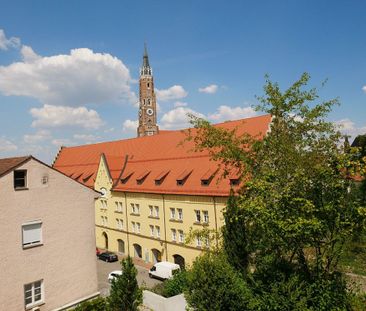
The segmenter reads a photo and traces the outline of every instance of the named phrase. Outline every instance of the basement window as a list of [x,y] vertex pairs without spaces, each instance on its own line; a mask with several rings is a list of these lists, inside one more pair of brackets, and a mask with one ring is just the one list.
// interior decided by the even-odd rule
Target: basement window
[[230,184],[231,186],[235,186],[239,185],[240,181],[239,178],[235,178],[237,179],[230,179]]

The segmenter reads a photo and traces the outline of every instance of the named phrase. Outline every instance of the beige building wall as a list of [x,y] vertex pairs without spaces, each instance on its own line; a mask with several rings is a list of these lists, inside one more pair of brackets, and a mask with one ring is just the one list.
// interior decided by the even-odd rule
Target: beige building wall
[[[201,240],[201,247],[197,246],[197,241],[193,240],[189,245],[180,240],[180,233],[183,232],[185,241],[191,230],[200,230],[204,228],[212,230],[220,230],[223,224],[223,211],[227,198],[223,197],[155,194],[111,191],[112,182],[102,157],[94,188],[99,191],[106,189],[104,197],[100,198],[96,203],[96,244],[98,248],[107,249],[120,255],[129,255],[133,257],[140,257],[144,262],[153,263],[158,259],[174,262],[177,255],[182,256],[186,265],[191,265],[194,259],[200,254],[205,247],[205,243]],[[196,211],[200,212],[202,222],[196,222]],[[204,223],[204,212],[208,213],[208,223]],[[182,213],[182,219],[179,219],[179,209]],[[172,233],[175,229],[175,241]],[[172,208],[174,212],[174,218],[172,218]],[[159,227],[160,235],[156,234]],[[122,220],[123,226],[120,225]]]
[[[0,265],[1,277],[0,292],[1,310],[9,310],[16,311],[25,309],[24,296],[24,285],[39,280],[43,280],[44,296],[44,302],[40,307],[41,311],[53,310],[67,304],[97,293],[97,279],[95,250],[94,201],[96,196],[95,192],[54,170],[32,159],[17,169],[27,169],[27,190],[14,190],[13,183],[13,171],[0,178],[0,233],[1,256]],[[22,224],[38,220],[42,222],[42,245],[24,249],[22,243]],[[48,182],[43,185],[42,180],[46,175]]]

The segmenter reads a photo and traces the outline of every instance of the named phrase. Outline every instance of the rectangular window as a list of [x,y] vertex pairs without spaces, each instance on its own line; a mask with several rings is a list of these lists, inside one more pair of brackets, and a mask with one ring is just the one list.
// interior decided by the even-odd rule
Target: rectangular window
[[27,171],[25,170],[15,170],[14,173],[14,189],[23,189],[27,187]]
[[171,229],[172,241],[176,241],[176,230],[175,229]]
[[203,211],[203,219],[204,223],[209,223],[209,218],[208,211]]
[[101,200],[101,208],[103,209],[107,209],[107,201],[105,200]]
[[141,229],[140,223],[136,223],[136,229],[137,233],[140,233],[140,227]]
[[34,246],[42,244],[42,222],[31,222],[33,223],[23,224],[22,226],[22,230],[23,248],[31,247]]
[[43,302],[43,280],[40,280],[35,282],[24,285],[24,291],[25,307],[28,308],[32,307]]
[[122,212],[123,211],[123,207],[122,202],[115,202],[116,207],[116,211],[118,212]]
[[197,236],[196,239],[196,245],[197,247],[201,247],[202,245],[201,237]]
[[150,228],[151,236],[154,236],[154,226],[152,225],[150,225]]
[[122,230],[123,228],[123,220],[121,219],[116,219],[117,227],[117,229]]
[[201,214],[199,210],[195,210],[196,218],[196,222],[201,222]]
[[155,226],[156,233],[156,237],[159,238],[160,238],[160,227],[159,226]]
[[175,219],[175,208],[170,208],[170,219]]
[[153,217],[153,206],[151,205],[149,205],[149,216]]
[[136,214],[140,214],[140,208],[139,204],[135,204],[135,212]]
[[135,213],[135,204],[133,203],[129,204],[131,205],[131,213]]
[[182,230],[178,230],[179,234],[179,242],[182,243],[184,242],[184,234]]
[[205,245],[208,249],[209,247],[209,243],[210,245],[209,240],[209,238],[206,237],[205,240]]
[[180,208],[177,209],[178,213],[178,219],[181,221],[183,221],[183,210]]
[[135,232],[136,231],[135,222],[132,222],[132,232]]
[[157,217],[158,219],[159,215],[159,207],[157,206],[154,207],[155,211],[155,217]]
[[108,219],[109,218],[105,217],[105,225],[108,226]]

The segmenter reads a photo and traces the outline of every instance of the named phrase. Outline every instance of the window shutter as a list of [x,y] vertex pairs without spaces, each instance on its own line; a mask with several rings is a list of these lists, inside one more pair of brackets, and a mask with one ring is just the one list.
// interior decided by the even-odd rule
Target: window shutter
[[28,245],[38,243],[42,242],[41,241],[41,223],[37,223],[33,224],[23,225],[23,245]]

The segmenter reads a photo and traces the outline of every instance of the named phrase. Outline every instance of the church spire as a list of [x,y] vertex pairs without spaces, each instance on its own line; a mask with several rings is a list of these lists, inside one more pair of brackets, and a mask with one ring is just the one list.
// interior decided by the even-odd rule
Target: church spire
[[140,85],[139,98],[139,123],[137,131],[138,136],[148,136],[158,134],[159,130],[157,123],[157,115],[156,98],[154,90],[154,82],[152,73],[152,69],[149,64],[149,61],[146,44],[145,42],[144,50],[142,66],[140,72],[139,87]]
[[140,71],[140,75],[152,75],[152,70],[149,64],[149,60],[148,55],[146,43],[144,45],[144,49],[143,62],[142,67]]

